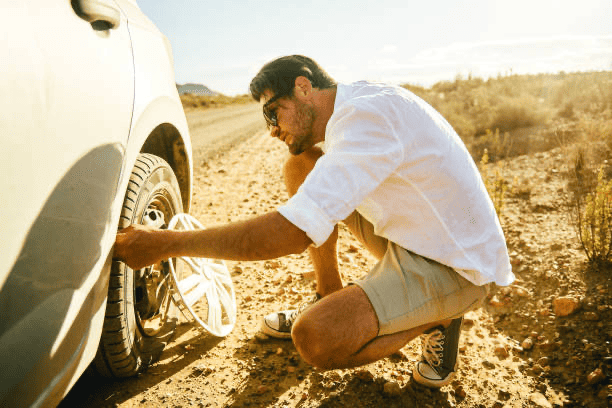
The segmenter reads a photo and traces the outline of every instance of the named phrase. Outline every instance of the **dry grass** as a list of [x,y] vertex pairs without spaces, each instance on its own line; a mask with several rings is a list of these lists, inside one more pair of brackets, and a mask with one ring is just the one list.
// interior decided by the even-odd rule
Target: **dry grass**
[[239,104],[255,103],[251,96],[247,94],[231,97],[233,96],[219,95],[198,95],[188,93],[180,95],[180,98],[184,109],[204,109]]
[[[445,117],[463,139],[477,162],[481,158],[486,148],[492,161],[507,157],[547,150],[559,146],[559,142],[567,143],[575,141],[583,130],[600,135],[610,133],[610,113],[612,109],[612,72],[602,72],[499,76],[485,81],[479,78],[457,79],[452,82],[446,81],[437,83],[430,88],[407,85],[402,85],[430,103]],[[590,131],[587,126],[599,127]]]

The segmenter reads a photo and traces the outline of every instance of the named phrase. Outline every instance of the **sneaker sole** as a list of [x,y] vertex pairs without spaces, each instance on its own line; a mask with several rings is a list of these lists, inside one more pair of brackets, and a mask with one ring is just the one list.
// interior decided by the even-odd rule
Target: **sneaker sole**
[[440,379],[440,380],[428,378],[421,375],[418,369],[418,364],[412,372],[413,377],[416,382],[424,386],[431,388],[440,388],[444,386],[449,384],[452,380],[454,376],[454,372],[450,373],[445,379]]
[[261,323],[260,331],[263,333],[269,336],[270,337],[281,339],[291,339],[291,334],[292,333],[280,332],[271,327],[266,324],[265,320]]

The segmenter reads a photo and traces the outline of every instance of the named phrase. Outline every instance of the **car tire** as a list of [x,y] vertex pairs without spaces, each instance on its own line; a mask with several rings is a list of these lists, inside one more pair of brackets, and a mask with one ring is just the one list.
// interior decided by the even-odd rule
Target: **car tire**
[[[112,261],[105,318],[100,342],[94,362],[95,369],[104,377],[129,377],[137,374],[159,359],[161,353],[174,334],[176,319],[170,317],[173,306],[171,302],[169,267],[167,260],[157,265],[134,271],[118,259]],[[172,169],[162,158],[149,154],[139,154],[130,178],[119,221],[119,229],[125,228],[134,223],[143,224],[151,224],[151,218],[157,218],[156,228],[165,228],[172,217],[183,210],[179,185]]]

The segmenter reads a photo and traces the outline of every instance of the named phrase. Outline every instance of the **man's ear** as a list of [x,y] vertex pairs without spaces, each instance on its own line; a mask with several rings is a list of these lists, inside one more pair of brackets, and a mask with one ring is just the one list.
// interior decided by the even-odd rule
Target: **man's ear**
[[296,96],[303,98],[305,97],[309,97],[312,93],[312,85],[311,83],[306,77],[302,76],[298,76],[295,80],[295,88]]

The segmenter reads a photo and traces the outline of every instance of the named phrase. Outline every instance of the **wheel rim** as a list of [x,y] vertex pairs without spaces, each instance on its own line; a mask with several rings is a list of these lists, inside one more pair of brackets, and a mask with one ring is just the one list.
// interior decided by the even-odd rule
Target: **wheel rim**
[[[169,317],[171,302],[171,278],[169,262],[163,261],[159,263],[134,272],[134,308],[137,324],[141,332],[146,336],[154,336],[161,332]],[[166,221],[172,219],[176,211],[170,200],[161,191],[154,194],[149,198],[149,202],[139,221],[142,224],[165,230],[168,225]]]
[[[235,293],[231,276],[224,262],[219,260],[191,257],[182,257],[173,262],[169,263],[173,287],[173,300],[179,309],[188,320],[214,335],[221,337],[225,336],[231,332],[235,324],[237,311]],[[188,214],[181,213],[174,216],[168,225],[168,229],[178,229],[186,230],[203,229],[202,225],[193,217]],[[191,273],[183,273],[188,268]]]

